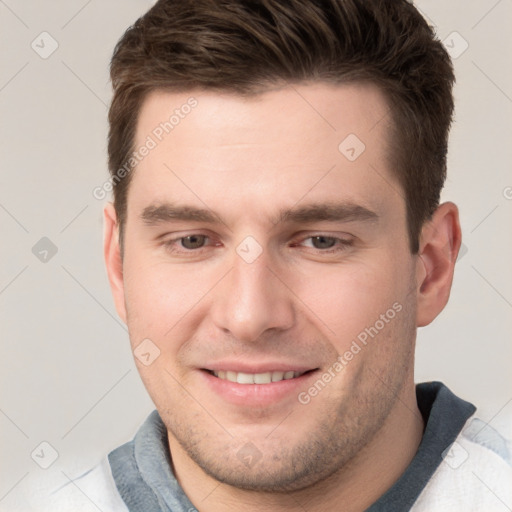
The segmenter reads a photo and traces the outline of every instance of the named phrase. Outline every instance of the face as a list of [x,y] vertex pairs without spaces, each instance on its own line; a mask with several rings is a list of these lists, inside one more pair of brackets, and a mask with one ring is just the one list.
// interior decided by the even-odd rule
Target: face
[[[416,325],[417,263],[410,253],[403,193],[387,162],[389,122],[385,97],[373,86],[315,84],[273,90],[251,98],[208,92],[181,93],[153,92],[144,102],[137,125],[136,148],[155,143],[137,165],[129,187],[122,281],[116,297],[118,309],[128,324],[132,348],[138,354],[144,346],[145,364],[135,358],[144,383],[168,429],[171,451],[180,450],[213,478],[239,488],[278,491],[304,488],[339,471],[375,437],[386,419],[397,411],[397,399],[412,382],[413,351]],[[167,134],[162,125],[177,108],[181,113]]]

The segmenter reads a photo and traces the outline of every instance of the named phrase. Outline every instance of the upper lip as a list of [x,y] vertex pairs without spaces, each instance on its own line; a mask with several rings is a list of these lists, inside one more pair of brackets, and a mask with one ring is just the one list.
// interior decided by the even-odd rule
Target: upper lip
[[257,363],[251,362],[249,363],[229,361],[220,361],[203,365],[201,369],[213,371],[230,371],[239,373],[258,374],[276,371],[280,371],[284,372],[291,371],[303,373],[318,368],[310,365],[284,363],[282,362],[267,362]]

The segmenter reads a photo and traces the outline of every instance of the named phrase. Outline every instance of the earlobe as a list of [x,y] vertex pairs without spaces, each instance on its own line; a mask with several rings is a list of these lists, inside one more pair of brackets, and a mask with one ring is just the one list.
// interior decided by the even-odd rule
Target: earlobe
[[454,272],[454,268],[461,242],[461,232],[457,206],[449,201],[441,205],[434,213],[431,220],[424,224],[421,234],[416,276],[417,288],[417,327],[428,325],[443,310],[449,298]]
[[108,203],[104,209],[104,255],[107,272],[115,304],[118,313],[122,320],[126,323],[126,312],[124,294],[123,266],[120,249],[119,240],[119,227],[115,210],[112,203]]

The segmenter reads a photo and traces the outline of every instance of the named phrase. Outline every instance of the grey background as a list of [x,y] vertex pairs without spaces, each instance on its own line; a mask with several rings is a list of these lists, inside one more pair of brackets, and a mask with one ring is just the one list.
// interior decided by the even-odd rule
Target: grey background
[[[115,313],[102,258],[102,201],[95,200],[91,191],[106,180],[106,114],[110,95],[108,64],[114,45],[126,28],[153,3],[149,1],[54,0],[49,2],[0,0],[0,44],[2,49],[0,71],[0,221],[1,225],[0,316],[2,338],[0,416],[2,447],[0,506],[2,512],[27,509],[29,496],[42,487],[60,484],[95,465],[106,452],[129,439],[153,407],[140,381],[132,359],[126,329]],[[416,369],[417,381],[441,380],[461,396],[482,407],[482,417],[497,426],[512,409],[511,362],[512,254],[512,69],[510,65],[512,1],[469,0],[423,0],[416,3],[454,53],[458,81],[456,89],[457,114],[451,137],[448,180],[443,197],[459,204],[464,236],[464,252],[458,261],[450,304],[433,325],[419,331]],[[39,466],[50,463],[53,451],[43,441],[49,443],[59,456],[47,470]],[[58,47],[50,56],[46,55],[57,42]]]

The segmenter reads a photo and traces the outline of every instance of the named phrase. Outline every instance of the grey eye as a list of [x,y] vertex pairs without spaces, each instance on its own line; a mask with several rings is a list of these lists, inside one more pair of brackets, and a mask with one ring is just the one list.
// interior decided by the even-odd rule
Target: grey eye
[[181,238],[181,244],[183,248],[190,249],[197,249],[203,247],[208,237],[204,235],[191,235],[186,237]]
[[322,236],[313,236],[315,237],[311,237],[312,244],[315,248],[320,249],[325,249],[332,248],[336,243],[336,239],[332,237]]

